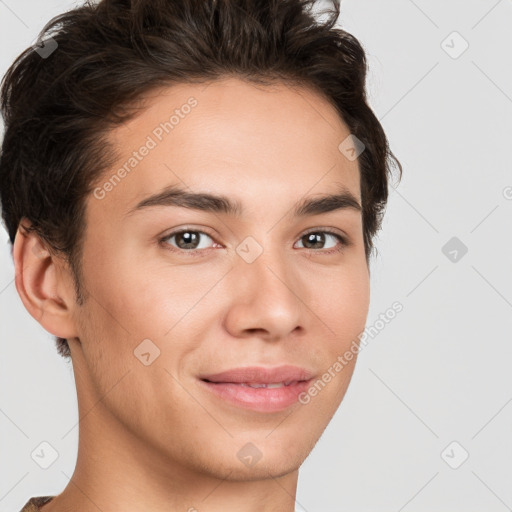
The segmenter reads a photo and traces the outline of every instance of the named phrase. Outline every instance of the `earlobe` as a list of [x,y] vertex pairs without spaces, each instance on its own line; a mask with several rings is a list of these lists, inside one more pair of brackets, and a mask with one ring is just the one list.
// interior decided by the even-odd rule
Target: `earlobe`
[[44,329],[55,336],[69,338],[77,336],[75,325],[73,319],[72,310],[74,303],[72,289],[66,281],[66,270],[62,265],[62,261],[48,250],[35,232],[26,232],[21,222],[15,237],[13,249],[13,257],[15,269],[15,285],[19,295],[26,309],[41,325]]

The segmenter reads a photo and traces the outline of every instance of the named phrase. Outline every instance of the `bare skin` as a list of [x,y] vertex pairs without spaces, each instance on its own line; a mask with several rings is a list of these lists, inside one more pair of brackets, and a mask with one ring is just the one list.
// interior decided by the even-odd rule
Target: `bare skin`
[[[152,92],[141,115],[109,133],[119,152],[119,165],[109,170],[98,184],[103,192],[87,198],[87,224],[83,258],[85,304],[77,305],[71,272],[63,260],[45,249],[36,235],[17,232],[14,248],[17,290],[27,310],[48,332],[69,340],[76,383],[80,419],[78,458],[72,480],[58,496],[42,507],[45,512],[150,511],[249,512],[294,512],[299,467],[312,450],[343,399],[354,369],[356,356],[307,404],[297,402],[285,410],[267,413],[244,409],[221,399],[199,386],[198,375],[244,366],[275,367],[285,363],[306,367],[319,379],[363,332],[369,307],[369,274],[364,248],[361,210],[345,208],[310,216],[294,217],[293,208],[306,198],[348,191],[361,203],[358,162],[346,159],[337,146],[351,133],[330,104],[317,93],[280,84],[273,87],[254,86],[232,77],[209,85],[178,85]],[[126,215],[141,199],[176,184],[189,191],[223,195],[243,206],[241,217],[174,206],[150,206]],[[113,187],[103,185],[146,142],[149,134],[157,144]],[[153,130],[192,97],[198,102],[172,129],[158,140]],[[133,354],[144,339],[149,339],[161,354],[148,366]],[[250,264],[235,250],[249,236],[264,250]],[[171,232],[184,227],[201,238],[195,256]],[[261,452],[261,459],[249,468],[236,453],[249,442]],[[308,245],[307,232],[324,233],[323,245]],[[331,229],[350,240],[347,247],[324,229]]]

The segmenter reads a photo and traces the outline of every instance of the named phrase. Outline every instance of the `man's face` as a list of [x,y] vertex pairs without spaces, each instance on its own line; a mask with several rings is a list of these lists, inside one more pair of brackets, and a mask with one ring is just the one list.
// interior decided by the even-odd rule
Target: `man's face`
[[[119,163],[105,174],[87,201],[87,226],[83,257],[83,272],[87,301],[73,311],[79,340],[70,340],[79,398],[83,407],[93,409],[80,427],[102,432],[100,443],[115,447],[122,432],[145,453],[157,458],[161,467],[179,467],[232,479],[249,480],[284,474],[297,469],[312,449],[341,402],[351,378],[355,358],[338,372],[332,369],[364,329],[369,305],[369,276],[364,249],[361,210],[347,207],[315,214],[295,215],[298,204],[309,199],[348,191],[361,203],[359,167],[337,149],[350,132],[330,105],[312,91],[284,86],[259,87],[231,79],[206,85],[179,85],[152,93],[141,115],[110,133],[120,155]],[[331,368],[331,380],[326,379],[306,405],[297,400],[290,404],[252,406],[223,399],[199,378],[247,365],[272,368],[286,364],[306,368],[313,376],[309,388]],[[176,185],[188,192],[221,195],[240,206],[239,216],[223,211],[156,204],[135,208],[140,201]],[[246,453],[262,458],[254,465],[244,463]],[[279,391],[255,389],[247,393],[267,393],[267,397]],[[334,234],[347,238],[346,247]]]

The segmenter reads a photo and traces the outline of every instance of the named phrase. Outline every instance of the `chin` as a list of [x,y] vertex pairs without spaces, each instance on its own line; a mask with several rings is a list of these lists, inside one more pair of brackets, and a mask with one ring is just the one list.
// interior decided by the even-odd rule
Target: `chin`
[[235,467],[225,468],[223,479],[224,478],[229,481],[248,482],[266,480],[272,478],[280,478],[297,471],[305,458],[301,458],[296,461],[285,460],[285,458],[280,459],[275,457],[266,461],[262,458],[253,467],[246,467],[237,464]]
[[[275,431],[267,438],[256,439],[252,441],[237,442],[234,453],[237,463],[228,479],[235,480],[246,481],[266,479],[271,477],[278,478],[297,471],[308,455],[316,442],[315,440],[307,440],[294,437],[293,442],[286,443]],[[255,462],[251,465],[246,465],[243,461],[243,457],[245,453],[252,454],[255,458]],[[275,439],[270,438],[275,435]]]

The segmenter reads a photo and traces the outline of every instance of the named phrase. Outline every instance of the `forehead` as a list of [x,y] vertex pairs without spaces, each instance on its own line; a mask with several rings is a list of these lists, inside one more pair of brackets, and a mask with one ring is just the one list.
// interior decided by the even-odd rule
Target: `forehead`
[[360,200],[358,163],[347,159],[338,147],[351,133],[334,108],[324,97],[312,90],[279,83],[269,86],[258,86],[232,78],[206,84],[179,84],[155,90],[142,99],[143,108],[137,117],[112,131],[108,138],[115,148],[119,159],[114,166],[106,171],[96,185],[105,197],[100,201],[90,198],[91,208],[98,208],[112,216],[122,216],[143,198],[174,184],[206,192],[220,193],[247,201],[248,210],[260,208],[263,197],[269,205],[275,197],[284,203],[312,194],[339,191],[341,185]]

